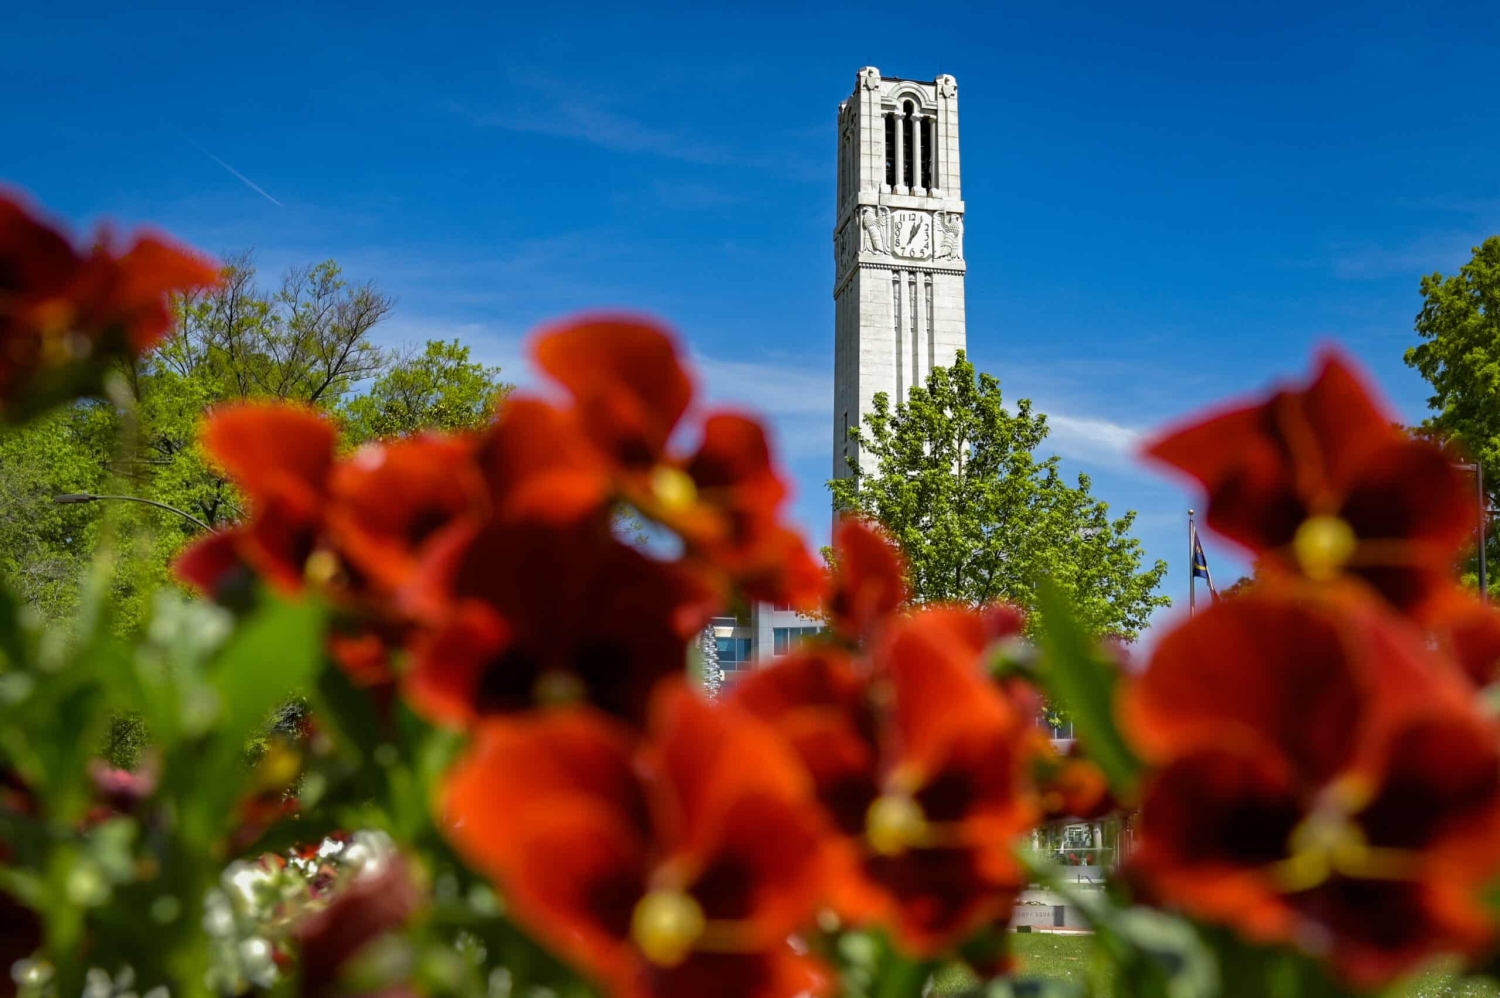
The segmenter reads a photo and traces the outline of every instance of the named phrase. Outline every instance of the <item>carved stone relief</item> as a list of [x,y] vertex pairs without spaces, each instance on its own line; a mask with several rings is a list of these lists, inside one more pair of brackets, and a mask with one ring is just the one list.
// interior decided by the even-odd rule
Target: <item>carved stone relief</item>
[[963,245],[964,225],[962,213],[938,212],[934,216],[937,232],[937,247],[934,256],[934,260],[961,260],[963,256]]
[[883,255],[889,255],[887,234],[890,211],[886,207],[863,206],[859,213],[859,221],[862,232],[862,251]]
[[861,236],[859,227],[852,218],[837,234],[835,250],[837,272],[841,274],[855,262],[858,254]]
[[859,85],[866,90],[878,90],[880,85],[881,77],[879,70],[874,67],[865,67],[858,73]]
[[952,98],[956,96],[957,88],[956,80],[953,76],[944,74],[937,77],[935,81],[938,96],[944,98]]

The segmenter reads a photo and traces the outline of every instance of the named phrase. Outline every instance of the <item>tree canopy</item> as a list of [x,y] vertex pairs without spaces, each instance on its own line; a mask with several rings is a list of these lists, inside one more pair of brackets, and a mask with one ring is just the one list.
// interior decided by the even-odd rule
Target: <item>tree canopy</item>
[[[1415,330],[1422,341],[1405,351],[1405,362],[1420,373],[1434,389],[1427,402],[1434,414],[1425,420],[1419,429],[1457,441],[1482,467],[1490,500],[1500,499],[1500,236],[1493,236],[1474,249],[1471,260],[1450,277],[1435,271],[1421,279],[1422,308],[1415,320]],[[1487,547],[1490,565],[1496,565],[1500,546],[1492,540]],[[1475,582],[1472,565],[1468,581]]]
[[470,348],[455,341],[432,340],[421,352],[411,351],[394,357],[366,392],[349,400],[342,408],[345,438],[355,444],[428,430],[456,431],[484,423],[509,393],[512,386],[500,382],[500,369],[471,361]]
[[428,428],[450,430],[483,424],[508,390],[496,368],[472,362],[467,346],[436,340],[419,350],[393,351],[378,346],[371,334],[393,310],[395,301],[370,282],[351,283],[334,260],[290,268],[271,290],[260,285],[253,258],[243,253],[227,260],[219,287],[175,302],[176,323],[168,339],[121,374],[114,404],[84,401],[0,438],[0,565],[24,598],[50,617],[68,611],[77,597],[81,572],[94,552],[103,517],[114,517],[120,526],[114,585],[127,627],[143,612],[142,595],[164,583],[170,558],[200,528],[187,519],[153,507],[104,503],[56,506],[51,497],[61,493],[118,493],[163,502],[216,528],[242,518],[245,502],[225,475],[204,458],[197,440],[199,422],[210,406],[239,399],[262,398],[295,401],[322,409],[340,422],[350,446]]
[[953,601],[976,605],[1007,599],[1037,616],[1036,582],[1046,576],[1064,590],[1087,628],[1094,634],[1135,639],[1153,611],[1171,601],[1155,592],[1167,568],[1162,560],[1143,570],[1143,546],[1130,534],[1134,512],[1111,520],[1107,505],[1091,494],[1089,477],[1079,475],[1075,486],[1063,479],[1056,456],[1039,459],[1034,455],[1047,436],[1046,418],[1021,399],[1013,412],[1004,407],[998,379],[981,373],[960,352],[952,368],[935,368],[925,386],[913,386],[906,402],[893,408],[887,395],[879,394],[863,428],[850,428],[865,470],[850,458],[852,476],[830,482],[836,509],[870,516],[888,528],[909,561],[909,584],[914,602]]

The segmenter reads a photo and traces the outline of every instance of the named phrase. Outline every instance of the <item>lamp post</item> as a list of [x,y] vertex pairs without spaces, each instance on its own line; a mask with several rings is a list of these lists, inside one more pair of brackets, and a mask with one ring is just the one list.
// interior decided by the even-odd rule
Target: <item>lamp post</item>
[[152,506],[175,514],[195,524],[205,530],[212,531],[212,526],[184,511],[163,503],[139,497],[119,495],[106,495],[83,493],[62,494],[52,497],[55,504],[80,504],[98,501],[114,501],[133,502]]
[[1471,464],[1460,464],[1459,468],[1474,472],[1479,506],[1478,541],[1478,561],[1477,566],[1479,592],[1482,602],[1488,602],[1486,548],[1488,503],[1484,488],[1482,467],[1478,462]]

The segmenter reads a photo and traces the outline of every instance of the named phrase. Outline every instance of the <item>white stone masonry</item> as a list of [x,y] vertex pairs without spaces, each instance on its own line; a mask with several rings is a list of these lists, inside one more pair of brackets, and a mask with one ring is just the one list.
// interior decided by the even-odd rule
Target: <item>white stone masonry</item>
[[877,394],[884,391],[895,405],[916,384],[923,384],[934,366],[951,366],[957,351],[966,348],[964,228],[958,133],[958,93],[955,78],[943,74],[930,83],[883,76],[875,67],[866,67],[857,73],[854,93],[841,104],[838,118],[839,164],[835,231],[835,388],[833,422],[833,472],[836,477],[848,476],[847,459],[858,455],[847,441],[848,429],[861,425]]

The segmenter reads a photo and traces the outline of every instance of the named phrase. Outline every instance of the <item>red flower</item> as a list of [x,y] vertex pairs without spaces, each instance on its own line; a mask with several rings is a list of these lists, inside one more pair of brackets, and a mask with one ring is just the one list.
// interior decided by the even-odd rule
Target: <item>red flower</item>
[[[298,925],[295,932],[299,945],[299,994],[306,997],[350,993],[340,986],[345,969],[371,943],[402,928],[422,906],[423,898],[413,881],[406,862],[398,856],[372,870],[362,874],[337,892],[331,904]],[[419,993],[400,982],[389,982],[379,992],[380,996],[413,995]]]
[[788,937],[810,921],[822,890],[818,858],[819,829],[804,772],[771,731],[731,708],[711,706],[677,683],[663,688],[653,712],[650,736],[642,749],[633,752],[631,733],[589,710],[562,711],[492,722],[480,728],[472,752],[450,775],[444,798],[449,836],[468,861],[498,882],[517,921],[618,996],[789,996],[826,989],[820,966],[794,949]]
[[249,521],[202,538],[180,556],[176,568],[179,577],[208,592],[216,592],[237,565],[244,564],[276,588],[289,593],[299,592],[309,574],[326,577],[329,573],[313,557],[322,530],[328,494],[328,479],[333,465],[336,430],[327,418],[312,410],[283,403],[249,402],[219,408],[206,419],[202,432],[203,445],[249,499]]
[[477,522],[487,510],[486,486],[474,459],[474,443],[468,437],[424,435],[364,446],[334,468],[329,481],[327,525],[330,544],[367,583],[387,593],[405,585],[417,570],[420,552],[439,532],[461,522]]
[[336,430],[329,418],[312,409],[277,402],[246,402],[220,408],[207,418],[202,434],[204,446],[250,500],[248,521],[204,537],[180,556],[176,569],[179,577],[210,593],[219,592],[243,566],[285,593],[297,593],[309,581],[347,597],[366,599],[393,594],[416,571],[422,550],[446,528],[461,524],[471,527],[486,511],[485,487],[467,438],[426,435],[369,445],[342,460],[335,460]]
[[506,401],[494,423],[481,442],[477,459],[485,478],[495,519],[506,524],[528,520],[564,526],[600,513],[610,499],[612,486],[609,469],[584,435],[575,412],[535,398],[514,395]]
[[169,294],[215,284],[220,274],[212,264],[156,236],[142,235],[122,254],[109,249],[107,233],[101,232],[90,255],[77,254],[65,235],[39,219],[17,199],[0,195],[0,409],[30,412],[75,393],[96,390],[107,364],[115,358],[138,355],[153,346],[170,327]]
[[1103,772],[1093,761],[1078,755],[1061,756],[1051,749],[1050,739],[1046,750],[1038,754],[1040,772],[1037,777],[1042,809],[1047,821],[1069,818],[1076,820],[1092,820],[1106,815],[1118,807]]
[[1127,690],[1122,719],[1138,751],[1156,770],[1144,789],[1137,848],[1131,861],[1156,895],[1200,917],[1226,923],[1256,941],[1296,941],[1322,950],[1345,976],[1361,986],[1380,984],[1438,952],[1472,952],[1490,937],[1489,919],[1473,893],[1500,865],[1500,731],[1476,709],[1470,688],[1447,663],[1434,662],[1418,634],[1359,601],[1313,603],[1259,591],[1215,605],[1161,640],[1146,672]]
[[0,967],[6,971],[0,978],[0,998],[13,998],[18,992],[17,983],[9,971],[15,963],[31,956],[41,949],[44,939],[43,925],[39,916],[31,909],[4,891],[0,891]]
[[693,399],[693,387],[670,336],[658,326],[645,320],[603,315],[581,317],[541,332],[533,347],[538,366],[568,391],[575,401],[583,428],[591,440],[624,471],[648,479],[657,472],[670,439]]
[[656,561],[610,537],[606,524],[586,521],[573,527],[492,524],[471,540],[456,532],[435,546],[413,588],[425,603],[453,607],[413,649],[413,664],[406,678],[406,694],[415,706],[439,723],[469,724],[483,715],[583,700],[639,724],[657,680],[685,670],[687,639],[702,627],[715,605],[714,596],[699,580],[676,565]]
[[1480,688],[1500,680],[1500,614],[1470,593],[1455,588],[1435,604],[1431,626],[1441,647],[1448,657]]
[[837,571],[828,606],[835,628],[851,640],[873,632],[875,626],[891,617],[906,600],[905,564],[895,545],[882,529],[872,523],[852,517],[844,517],[836,525],[834,535]]
[[1346,572],[1365,581],[1403,611],[1418,612],[1448,582],[1457,553],[1472,539],[1477,512],[1472,489],[1450,457],[1434,444],[1407,436],[1373,397],[1347,359],[1328,350],[1307,387],[1279,390],[1266,400],[1221,411],[1158,438],[1144,452],[1197,480],[1208,493],[1207,525],[1256,554],[1269,572],[1297,572],[1320,582]]
[[[596,450],[598,465],[611,489],[648,516],[680,534],[691,556],[745,590],[748,597],[812,607],[821,594],[816,564],[800,539],[780,522],[788,490],[772,465],[763,428],[757,421],[729,412],[710,413],[702,422],[702,440],[696,452],[683,456],[667,449],[692,401],[693,389],[671,337],[663,329],[641,320],[599,315],[578,319],[544,332],[534,344],[538,365],[572,395],[581,433]],[[577,495],[589,479],[573,468],[567,476],[553,481],[569,485]]]
[[980,613],[940,607],[892,623],[868,672],[841,651],[822,649],[795,655],[740,680],[730,701],[772,722],[811,770],[821,801],[842,838],[833,862],[846,882],[836,885],[838,906],[854,920],[890,922],[905,949],[933,957],[960,943],[982,927],[1007,920],[1023,879],[1010,850],[1034,820],[1037,807],[1026,777],[1031,755],[1030,725],[985,674],[981,663],[990,639]]

